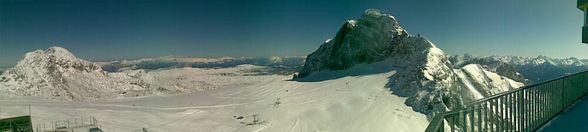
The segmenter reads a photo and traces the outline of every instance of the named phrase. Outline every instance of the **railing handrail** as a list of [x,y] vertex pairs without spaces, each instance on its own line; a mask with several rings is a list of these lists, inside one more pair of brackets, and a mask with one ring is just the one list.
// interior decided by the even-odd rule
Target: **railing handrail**
[[[478,122],[474,122],[474,118],[478,116],[477,118],[482,118],[480,115],[485,114],[493,114],[500,115],[502,119],[497,120],[515,120],[510,118],[516,116],[517,120],[525,117],[530,115],[517,115],[518,113],[508,113],[510,117],[505,118],[503,114],[507,112],[520,111],[525,111],[525,108],[530,107],[526,105],[541,105],[540,107],[547,105],[545,104],[537,104],[536,102],[533,104],[524,104],[525,99],[527,99],[527,103],[533,103],[528,101],[528,96],[532,94],[527,92],[528,91],[535,90],[535,93],[532,93],[535,98],[539,94],[554,94],[555,91],[546,91],[544,87],[545,85],[552,86],[554,85],[555,81],[562,81],[562,88],[561,92],[563,95],[565,86],[565,81],[571,81],[566,79],[573,76],[580,76],[580,79],[586,79],[588,76],[588,71],[584,71],[573,74],[546,81],[540,83],[534,84],[511,90],[484,98],[467,103],[463,108],[453,110],[437,114],[431,121],[429,125],[425,131],[428,132],[444,131],[445,128],[444,123],[447,118],[451,118],[455,121],[454,116],[459,116],[464,119],[457,119],[458,122],[462,120],[465,122],[470,122],[471,124],[464,123],[460,125],[474,125],[474,123],[478,123],[485,121],[482,119],[478,119]],[[515,106],[512,104],[521,105],[516,107],[524,110],[511,110],[514,108],[502,109],[510,105]],[[494,122],[487,121],[484,124],[490,123],[490,129],[493,129]],[[488,110],[486,107],[500,107],[501,112],[496,108]],[[586,95],[588,92],[587,88],[582,89],[584,93],[581,95]],[[543,119],[546,115],[532,115],[534,119],[538,116],[542,116]],[[482,108],[486,112],[490,111],[490,113],[481,113]],[[545,92],[552,92],[550,93],[540,93],[541,89]],[[522,124],[510,124],[516,126],[521,125]],[[588,85],[585,84],[581,87],[587,87]],[[470,126],[473,131],[475,126]],[[477,115],[475,115],[476,109],[479,115]],[[521,95],[516,95],[519,91]],[[565,97],[561,97],[562,102]],[[462,112],[465,115],[461,116]],[[494,119],[486,119],[489,120],[496,120]],[[546,99],[541,97],[540,97],[540,99]],[[511,101],[517,101],[515,102],[509,102]],[[553,111],[553,108],[549,109]],[[468,115],[471,113],[473,115]],[[525,124],[522,126],[527,126]],[[511,114],[515,114],[514,116]],[[452,128],[453,131],[453,125]]]

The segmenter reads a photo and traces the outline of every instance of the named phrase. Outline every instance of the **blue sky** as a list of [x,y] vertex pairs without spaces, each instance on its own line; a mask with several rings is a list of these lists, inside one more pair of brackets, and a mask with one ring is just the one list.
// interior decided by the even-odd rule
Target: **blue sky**
[[503,55],[569,57],[588,58],[588,45],[580,44],[580,35],[582,23],[582,12],[575,8],[576,0],[453,0],[449,1],[431,0],[367,0],[363,1],[341,0],[326,1],[314,0],[247,0],[173,1],[140,1],[136,0],[118,1],[97,0],[93,1],[26,1],[0,0],[0,66],[14,65],[27,52],[55,45],[65,47],[81,58],[89,60],[104,60],[127,59],[171,55],[203,57],[226,56],[301,56],[309,54],[320,46],[324,40],[334,36],[341,24],[346,20],[359,17],[364,10],[370,8],[379,9],[393,14],[404,28],[413,34],[421,34],[429,39],[448,54]]

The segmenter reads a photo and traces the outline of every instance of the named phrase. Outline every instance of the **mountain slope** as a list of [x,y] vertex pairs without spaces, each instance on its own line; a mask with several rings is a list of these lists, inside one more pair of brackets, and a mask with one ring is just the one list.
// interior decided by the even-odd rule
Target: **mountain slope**
[[376,62],[385,62],[397,68],[397,73],[389,77],[387,87],[396,95],[409,98],[404,102],[416,111],[426,113],[430,119],[437,113],[462,107],[463,103],[477,99],[481,96],[487,96],[522,86],[522,83],[516,82],[486,70],[480,69],[478,65],[471,68],[461,69],[453,69],[453,66],[441,49],[437,48],[431,41],[419,36],[412,36],[403,29],[393,16],[373,9],[365,11],[359,19],[347,21],[336,34],[335,38],[328,40],[314,52],[308,56],[305,64],[296,79],[302,80],[320,71],[339,70],[345,70],[360,64],[370,64]]

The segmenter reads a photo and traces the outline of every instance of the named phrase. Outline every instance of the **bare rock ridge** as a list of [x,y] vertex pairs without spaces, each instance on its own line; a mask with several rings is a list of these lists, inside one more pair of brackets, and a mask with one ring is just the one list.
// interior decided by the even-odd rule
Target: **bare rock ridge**
[[306,62],[296,78],[304,78],[318,72],[328,70],[342,70],[350,68],[358,64],[366,64],[384,61],[398,68],[397,72],[390,79],[387,86],[394,94],[408,98],[405,103],[416,111],[426,114],[431,118],[438,113],[462,107],[464,103],[487,96],[522,86],[523,84],[499,75],[482,68],[478,65],[473,64],[462,69],[455,69],[445,54],[430,41],[420,36],[413,36],[403,29],[393,16],[374,9],[367,9],[358,20],[349,20],[345,22],[334,38],[328,40],[314,52],[307,56]]

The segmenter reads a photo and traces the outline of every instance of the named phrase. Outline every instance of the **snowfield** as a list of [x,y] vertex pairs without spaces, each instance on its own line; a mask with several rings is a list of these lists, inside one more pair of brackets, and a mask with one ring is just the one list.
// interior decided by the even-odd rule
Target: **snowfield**
[[[389,89],[385,87],[389,77],[395,73],[392,67],[371,64],[358,66],[342,72],[326,71],[314,74],[304,80],[290,80],[292,76],[273,75],[251,76],[239,76],[257,80],[255,84],[220,86],[216,89],[173,96],[155,96],[118,98],[99,101],[85,101],[77,102],[52,100],[30,97],[1,97],[0,102],[2,109],[0,115],[26,115],[27,104],[31,104],[34,124],[45,123],[49,124],[53,121],[83,116],[95,116],[105,131],[138,131],[144,128],[150,131],[423,131],[428,124],[427,118],[424,114],[413,111],[411,107],[405,105],[406,98],[390,94]],[[188,72],[192,69],[174,69]],[[258,118],[255,122],[254,115]]]

